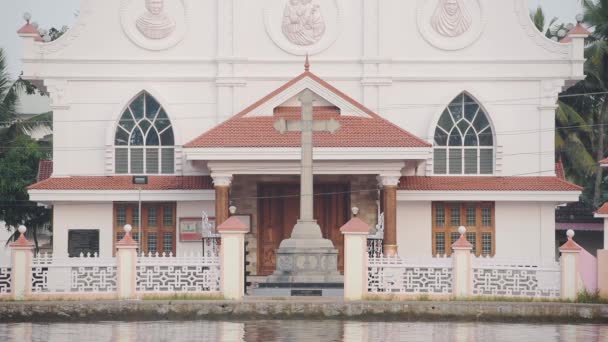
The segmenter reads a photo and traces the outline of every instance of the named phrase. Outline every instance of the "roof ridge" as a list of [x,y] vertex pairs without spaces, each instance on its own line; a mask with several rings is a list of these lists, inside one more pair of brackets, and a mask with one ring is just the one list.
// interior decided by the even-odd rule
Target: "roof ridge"
[[367,114],[373,119],[375,119],[387,124],[400,131],[425,146],[431,146],[431,144],[414,134],[397,125],[391,121],[381,116],[346,94],[323,79],[310,71],[305,71],[299,75],[268,94],[262,98],[226,120],[216,125],[187,143],[183,145],[186,148],[195,147],[195,142],[211,134],[214,130],[238,119],[243,118],[253,110],[298,82],[307,77],[320,84],[339,97],[353,105]]

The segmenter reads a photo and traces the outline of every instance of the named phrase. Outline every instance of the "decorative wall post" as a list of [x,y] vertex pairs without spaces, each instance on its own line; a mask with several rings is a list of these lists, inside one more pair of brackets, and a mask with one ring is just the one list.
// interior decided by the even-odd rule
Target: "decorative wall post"
[[[608,202],[605,203],[595,212],[594,217],[603,219],[603,232],[604,236],[603,249],[597,250],[597,286],[599,293],[600,297],[604,298],[608,298]],[[600,162],[600,166],[604,168],[608,167],[608,164]]]
[[400,180],[398,176],[382,176],[381,174],[378,178],[383,190],[382,192],[383,196],[384,220],[384,230],[385,228],[383,247],[383,254],[390,257],[398,255],[397,236],[396,230],[397,210],[397,202],[396,198],[397,194],[397,188]]
[[33,255],[34,244],[25,238],[26,227],[22,225],[18,229],[20,236],[17,241],[10,244],[12,256],[11,277],[11,291],[13,299],[18,300],[24,300],[31,292],[31,267]]
[[233,216],[217,227],[217,231],[221,236],[220,253],[221,281],[221,292],[225,299],[241,300],[244,296],[245,280],[245,268],[244,259],[245,247],[244,242],[245,234],[249,233],[249,229],[237,218]]
[[216,224],[219,225],[226,221],[229,216],[229,197],[230,187],[232,179],[232,175],[224,175],[220,176],[216,175],[212,175],[214,185],[215,189],[215,212]]
[[117,285],[118,295],[119,299],[132,299],[136,298],[136,275],[137,253],[138,243],[132,238],[131,233],[132,227],[128,224],[124,226],[125,236],[116,244],[117,252],[116,256],[117,262],[118,283]]
[[568,241],[559,248],[561,255],[560,261],[561,267],[561,295],[562,299],[571,300],[575,300],[582,288],[582,281],[579,274],[578,266],[580,254],[582,248],[573,241],[574,231],[570,229],[567,232]]
[[452,244],[453,253],[452,256],[454,264],[453,269],[453,296],[459,298],[465,298],[473,296],[473,280],[472,257],[471,251],[473,246],[466,238],[466,228],[462,225],[458,230],[460,237],[456,242]]
[[344,235],[344,298],[347,300],[362,300],[367,291],[367,265],[368,261],[367,244],[367,237],[370,232],[370,227],[360,219],[356,217],[359,209],[355,207],[352,209],[354,217],[339,229]]

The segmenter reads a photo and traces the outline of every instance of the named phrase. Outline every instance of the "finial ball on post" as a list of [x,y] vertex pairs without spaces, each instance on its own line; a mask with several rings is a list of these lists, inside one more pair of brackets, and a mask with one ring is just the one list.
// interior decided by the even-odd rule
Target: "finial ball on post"
[[572,239],[573,238],[575,234],[574,230],[570,229],[568,229],[566,234],[568,238],[568,239]]
[[354,216],[357,216],[359,212],[359,208],[355,206],[351,208],[351,210]]
[[465,226],[460,226],[458,229],[459,234],[462,235],[466,233],[466,231],[467,231]]
[[132,230],[132,226],[129,224],[124,225],[124,228],[123,228],[126,233],[130,233]]
[[229,207],[229,211],[231,215],[234,215],[236,213],[237,209],[237,207],[233,205]]
[[583,22],[584,18],[584,15],[581,13],[580,13],[576,15],[575,19],[579,24]]
[[28,23],[29,23],[32,17],[31,13],[27,12],[26,11],[23,15],[23,19]]
[[21,234],[25,234],[25,233],[27,230],[26,226],[22,225],[21,224],[18,228],[18,230]]

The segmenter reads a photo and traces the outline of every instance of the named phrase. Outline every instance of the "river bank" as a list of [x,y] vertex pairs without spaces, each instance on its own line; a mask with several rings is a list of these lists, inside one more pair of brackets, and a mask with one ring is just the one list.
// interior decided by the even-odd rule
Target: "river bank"
[[325,318],[372,321],[377,320],[403,320],[407,321],[424,320],[508,322],[552,322],[575,323],[608,323],[608,304],[586,304],[539,302],[509,302],[407,301],[373,301],[349,302],[294,299],[292,300],[249,300],[240,302],[219,300],[157,300],[123,301],[112,300],[102,301],[49,301],[27,302],[0,302],[0,322],[47,322],[100,321],[192,320],[197,319],[319,319]]

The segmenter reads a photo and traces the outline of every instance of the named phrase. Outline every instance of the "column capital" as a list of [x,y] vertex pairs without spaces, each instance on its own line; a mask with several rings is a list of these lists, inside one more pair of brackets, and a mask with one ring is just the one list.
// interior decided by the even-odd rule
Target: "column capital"
[[383,187],[397,187],[399,184],[400,180],[400,176],[390,175],[380,175],[378,176],[377,177],[378,183]]
[[220,175],[216,175],[212,174],[211,176],[213,181],[214,186],[219,187],[230,187],[233,177],[232,175],[228,175],[224,174]]

